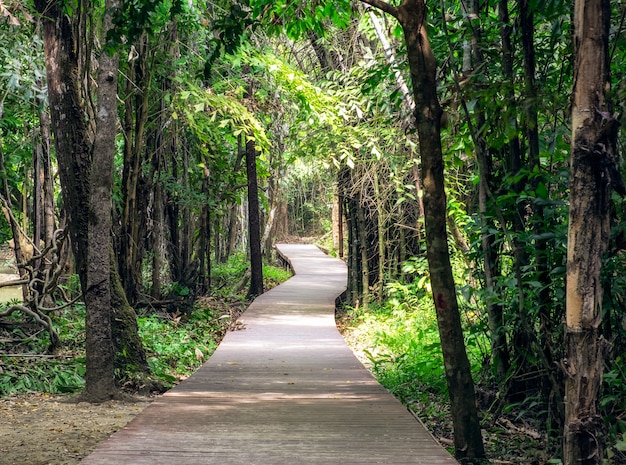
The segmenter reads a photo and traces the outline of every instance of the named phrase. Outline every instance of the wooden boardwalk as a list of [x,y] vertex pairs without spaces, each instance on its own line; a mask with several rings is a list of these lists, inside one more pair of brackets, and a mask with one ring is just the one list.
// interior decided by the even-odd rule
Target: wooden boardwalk
[[346,287],[346,270],[342,261],[328,257],[311,245],[279,245],[278,250],[292,265],[296,274],[292,279],[256,299],[240,319],[245,329],[228,333],[212,357],[192,376],[158,399],[82,461],[83,465],[334,465],[371,464],[400,465],[417,464],[432,465],[457,463],[391,394],[379,385],[355,357],[335,327],[334,300]]

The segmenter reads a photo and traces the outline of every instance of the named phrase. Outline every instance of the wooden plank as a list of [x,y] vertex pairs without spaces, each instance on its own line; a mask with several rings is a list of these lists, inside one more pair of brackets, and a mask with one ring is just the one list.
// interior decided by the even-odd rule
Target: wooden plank
[[318,464],[453,465],[458,464],[404,407],[376,381],[355,357],[337,330],[334,321],[334,300],[345,289],[346,271],[343,262],[326,256],[315,247],[306,245],[279,245],[278,250],[291,264],[297,274],[289,281],[256,299],[240,319],[245,329],[228,333],[212,357],[192,376],[158,399],[80,463],[87,465],[119,464],[136,465],[247,465]]

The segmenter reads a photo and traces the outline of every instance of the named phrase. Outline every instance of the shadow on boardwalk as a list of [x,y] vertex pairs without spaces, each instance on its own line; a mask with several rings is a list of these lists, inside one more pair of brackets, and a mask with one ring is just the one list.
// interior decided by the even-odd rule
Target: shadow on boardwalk
[[343,262],[326,256],[313,245],[277,245],[278,250],[291,264],[296,274],[292,279],[256,299],[240,319],[245,329],[229,333],[209,360],[192,376],[154,402],[124,428],[119,431],[80,463],[87,465],[114,464],[137,465],[242,465],[371,464],[400,465],[415,464],[432,465],[457,463],[429,434],[397,400],[378,384],[355,357],[335,327],[334,300],[346,287],[346,271]]

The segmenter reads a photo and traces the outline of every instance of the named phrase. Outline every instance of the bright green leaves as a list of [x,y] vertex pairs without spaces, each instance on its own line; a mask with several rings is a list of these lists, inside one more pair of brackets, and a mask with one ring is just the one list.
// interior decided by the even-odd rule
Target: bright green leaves
[[242,135],[248,140],[255,140],[258,151],[267,151],[271,146],[261,122],[239,100],[227,94],[215,94],[209,89],[205,89],[195,86],[189,86],[187,91],[181,91],[175,104],[176,111],[173,115],[178,119],[178,113],[184,114],[188,128],[194,131],[196,136],[202,140],[206,139],[206,134],[218,132],[225,136],[229,136],[235,138]]

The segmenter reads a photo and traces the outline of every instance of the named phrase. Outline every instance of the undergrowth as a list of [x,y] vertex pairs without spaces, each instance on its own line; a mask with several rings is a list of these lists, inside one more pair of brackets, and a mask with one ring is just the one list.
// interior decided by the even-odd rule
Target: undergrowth
[[[215,284],[212,295],[200,297],[195,303],[193,311],[188,316],[179,313],[146,311],[138,315],[138,326],[152,374],[167,385],[172,385],[189,376],[213,353],[226,331],[232,326],[239,315],[246,307],[245,290],[236,291],[248,267],[244,255],[231,257],[228,263],[216,266],[212,277]],[[46,335],[41,331],[37,337],[16,343],[28,322],[16,315],[3,322],[4,329],[0,337],[0,396],[32,392],[41,392],[55,394],[78,392],[84,388],[85,362],[84,348],[85,330],[85,316],[84,307],[74,306],[50,315],[59,332],[63,347],[58,353],[51,355],[45,353],[49,342]],[[266,288],[270,288],[288,279],[291,275],[290,271],[267,264],[263,269]]]
[[[436,317],[427,281],[418,279],[414,283],[408,284],[391,283],[387,288],[388,299],[380,305],[370,305],[369,309],[347,308],[340,322],[344,335],[357,354],[383,386],[398,398],[425,423],[431,432],[441,444],[453,453],[453,431]],[[523,421],[502,417],[495,421],[482,415],[485,428],[483,434],[488,456],[499,463],[522,464],[559,463],[545,452],[544,437],[538,430]],[[466,346],[473,373],[477,379],[483,371],[485,337],[476,331],[466,331],[468,338]],[[474,323],[467,314],[465,319],[468,326]]]

